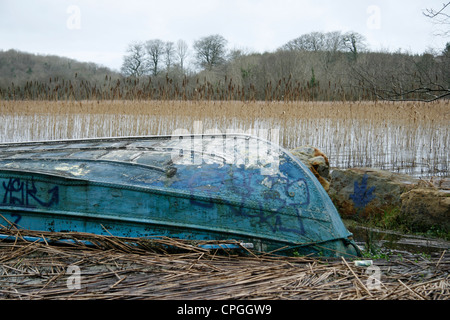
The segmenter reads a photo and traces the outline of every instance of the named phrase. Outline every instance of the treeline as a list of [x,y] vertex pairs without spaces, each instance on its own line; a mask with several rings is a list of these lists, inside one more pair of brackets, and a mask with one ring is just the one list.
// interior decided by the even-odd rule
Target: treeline
[[37,82],[42,84],[49,82],[49,78],[56,78],[69,80],[74,78],[76,74],[78,79],[95,82],[103,80],[105,75],[118,77],[120,75],[106,67],[100,66],[94,63],[80,62],[76,60],[52,55],[40,55],[23,52],[11,49],[7,51],[0,51],[0,88],[15,87],[22,87],[28,82]]
[[[0,99],[91,100],[116,99],[214,100],[310,101],[321,100],[336,100],[340,101],[385,99],[394,100],[422,100],[429,101],[450,96],[450,43],[442,52],[415,54],[403,52],[373,52],[368,49],[363,36],[354,32],[344,33],[337,31],[328,33],[312,32],[292,40],[273,52],[258,53],[227,49],[227,41],[221,35],[213,35],[196,40],[191,48],[182,40],[175,43],[155,39],[144,42],[134,42],[129,45],[120,74],[92,64],[83,64],[72,60],[53,57],[35,59],[33,63],[25,61],[26,54],[8,51],[0,53]],[[21,65],[5,61],[4,55],[24,56]]]

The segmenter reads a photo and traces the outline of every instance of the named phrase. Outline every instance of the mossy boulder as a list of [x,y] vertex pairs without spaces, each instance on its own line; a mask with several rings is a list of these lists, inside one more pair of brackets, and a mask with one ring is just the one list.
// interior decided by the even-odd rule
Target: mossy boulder
[[343,218],[353,218],[357,220],[368,220],[377,221],[389,219],[389,224],[417,232],[426,232],[431,229],[437,229],[446,232],[450,232],[450,187],[449,180],[444,178],[438,179],[423,180],[406,175],[372,168],[352,168],[348,169],[336,169],[331,172],[331,182],[328,194]]
[[394,173],[383,170],[368,168],[351,168],[349,169],[336,169],[331,172],[331,182],[328,194],[343,217],[352,218],[365,219],[391,211],[396,208],[400,208],[402,203],[401,196],[404,193],[409,191],[415,187],[419,180],[407,175]]
[[446,232],[450,232],[450,179],[443,178],[424,180],[407,175],[374,168],[331,169],[328,157],[316,147],[305,145],[289,151],[309,168],[327,192],[342,217],[359,220],[381,222],[386,226],[396,226],[400,228],[405,227],[411,231],[426,232],[431,229],[438,229]]
[[444,190],[433,187],[421,188],[420,187],[409,191],[401,195],[402,204],[398,218],[411,230],[419,232],[425,232],[430,229],[437,228],[446,232],[450,232],[450,190]]

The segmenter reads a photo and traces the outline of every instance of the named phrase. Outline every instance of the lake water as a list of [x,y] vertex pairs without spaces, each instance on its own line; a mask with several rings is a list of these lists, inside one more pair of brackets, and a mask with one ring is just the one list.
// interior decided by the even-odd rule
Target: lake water
[[399,232],[387,230],[383,230],[361,226],[356,226],[350,223],[347,227],[353,234],[355,241],[361,249],[366,250],[369,243],[376,250],[383,252],[392,254],[413,253],[437,254],[450,249],[450,242],[442,239],[428,237],[415,235],[407,235]]
[[448,125],[424,126],[418,125],[413,127],[398,123],[377,124],[367,120],[351,120],[350,126],[348,120],[323,118],[319,119],[283,119],[265,118],[248,121],[235,118],[210,118],[198,119],[187,117],[171,117],[143,115],[88,114],[37,114],[35,115],[0,115],[0,142],[16,142],[103,137],[154,135],[170,135],[176,133],[244,133],[253,134],[281,145],[285,148],[290,149],[303,145],[312,145],[322,150],[329,158],[331,166],[336,168],[365,167],[379,168],[426,178],[434,176],[444,177],[449,176],[449,156],[450,130]]

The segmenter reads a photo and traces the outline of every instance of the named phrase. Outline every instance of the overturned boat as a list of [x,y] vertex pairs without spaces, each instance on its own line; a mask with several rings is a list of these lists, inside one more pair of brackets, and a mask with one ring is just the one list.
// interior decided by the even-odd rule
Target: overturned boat
[[360,250],[351,239],[352,234],[346,229],[328,195],[307,167],[281,147],[261,138],[245,135],[213,135],[182,135],[88,139],[0,144],[0,215],[16,227],[32,230],[59,232],[83,232],[124,237],[141,237],[164,236],[192,240],[236,240],[251,244],[256,251],[289,254],[335,256],[360,256]]

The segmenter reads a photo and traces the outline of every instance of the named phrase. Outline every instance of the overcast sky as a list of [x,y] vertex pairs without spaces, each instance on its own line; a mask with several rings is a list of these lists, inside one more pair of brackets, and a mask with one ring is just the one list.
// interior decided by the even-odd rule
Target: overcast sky
[[355,31],[365,36],[370,49],[395,51],[399,49],[416,53],[422,53],[431,48],[442,50],[448,39],[435,35],[440,29],[421,13],[427,8],[441,9],[444,0],[219,0],[129,0],[123,1],[89,0],[0,0],[0,50],[15,49],[32,53],[60,55],[83,61],[90,61],[119,70],[128,44],[133,41],[142,41],[156,38],[166,41],[184,40],[191,46],[196,39],[213,34],[219,34],[228,40],[228,47],[258,52],[273,51],[290,40],[313,31]]

